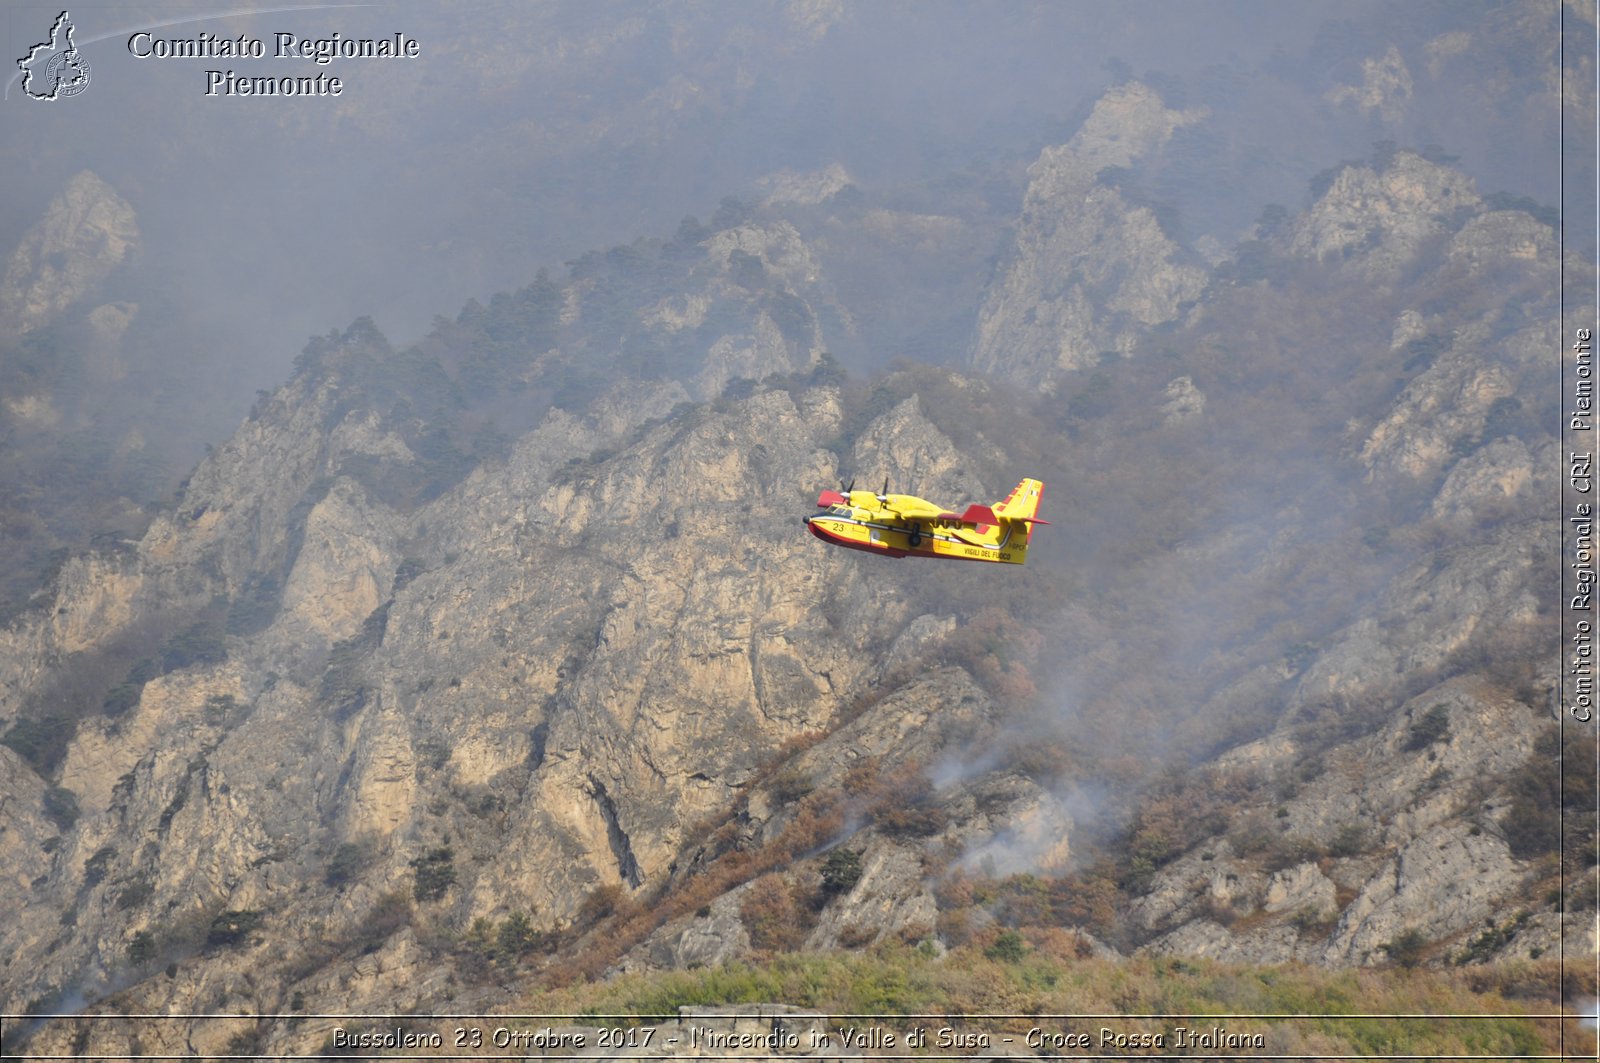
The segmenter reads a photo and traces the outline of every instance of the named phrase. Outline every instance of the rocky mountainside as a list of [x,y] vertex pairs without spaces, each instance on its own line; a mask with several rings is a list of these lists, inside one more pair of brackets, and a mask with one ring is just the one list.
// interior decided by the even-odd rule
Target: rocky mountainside
[[1150,328],[1173,320],[1197,299],[1206,282],[1206,269],[1186,261],[1149,206],[1129,204],[1114,180],[1161,150],[1176,129],[1200,120],[1204,112],[1172,110],[1148,86],[1135,82],[1114,89],[1101,99],[1070,143],[1046,150],[1029,169],[1030,180],[1010,262],[989,292],[979,322],[973,365],[984,372],[1001,372],[1027,386],[1051,388],[1062,373],[1095,365],[1102,354],[1125,356]]
[[139,234],[132,208],[110,187],[86,171],[73,178],[52,203],[46,216],[30,229],[8,263],[0,291],[0,322],[17,333],[28,333],[57,317],[63,310],[92,291],[138,247]]
[[0,616],[11,619],[70,554],[143,535],[156,504],[167,498],[194,456],[238,422],[214,411],[215,369],[195,366],[190,345],[208,339],[204,330],[180,328],[170,297],[149,285],[141,269],[145,240],[133,206],[112,186],[88,170],[68,179],[9,254],[0,282],[0,536],[8,562],[0,576]]
[[[799,212],[781,198],[571,262],[568,273],[467,308],[400,350],[368,320],[311,342],[291,378],[199,466],[139,540],[74,557],[0,637],[0,832],[4,1010],[277,1016],[138,1022],[53,1021],[27,1031],[32,1052],[314,1051],[329,1034],[323,1015],[507,1008],[531,985],[901,939],[940,949],[1065,926],[1089,952],[1339,964],[1484,962],[1594,945],[1563,919],[1595,904],[1562,870],[1558,812],[1568,807],[1567,873],[1593,864],[1582,779],[1552,772],[1562,741],[1550,714],[1557,549],[1532,500],[1550,495],[1559,246],[1549,225],[1524,209],[1495,209],[1464,174],[1412,151],[1383,149],[1314,186],[1307,210],[1274,214],[1209,263],[1117,191],[1115,177],[1202,115],[1131,83],[1102,98],[1080,131],[1035,163],[1013,250],[975,316],[970,370],[906,365],[870,382],[850,377],[825,353],[860,331],[815,245],[873,208],[830,188]],[[866,558],[822,547],[797,525],[818,489],[858,475],[952,504],[998,498],[1025,473],[1052,485],[1027,574]]]

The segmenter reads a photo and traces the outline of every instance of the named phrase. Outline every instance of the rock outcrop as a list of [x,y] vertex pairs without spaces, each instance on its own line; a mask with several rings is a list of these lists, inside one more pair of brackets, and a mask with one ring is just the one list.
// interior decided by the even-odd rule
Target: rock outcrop
[[[132,1014],[213,1015],[138,1026],[52,1024],[32,1034],[40,1052],[313,1052],[332,1028],[302,1015],[500,1007],[538,970],[584,977],[897,942],[938,950],[1039,917],[1097,925],[1120,949],[1334,966],[1542,953],[1563,933],[1563,914],[1543,895],[1550,859],[1517,835],[1528,797],[1516,788],[1551,739],[1542,720],[1555,537],[1524,512],[1549,486],[1553,442],[1532,398],[1552,326],[1523,308],[1548,305],[1559,270],[1551,231],[1526,211],[1488,210],[1464,175],[1409,153],[1340,170],[1308,211],[1204,270],[1119,183],[1202,112],[1170,109],[1145,85],[1108,92],[1073,139],[1035,162],[1018,231],[977,322],[974,362],[1006,383],[921,366],[852,381],[823,352],[851,323],[802,227],[770,212],[842,201],[842,171],[776,181],[768,208],[578,259],[569,276],[469,306],[414,347],[396,351],[369,320],[319,339],[136,541],[71,558],[0,637],[0,908],[0,991],[36,1011],[67,1003]],[[798,529],[818,487],[860,475],[948,503],[994,500],[1033,466],[1071,474],[1038,565],[997,575],[830,551]],[[1167,800],[1164,823],[1086,900],[1062,884],[1085,871],[1084,818],[1113,846],[1163,762],[1182,784],[1226,783],[1229,806]],[[945,216],[880,211],[873,231],[959,242]],[[102,195],[67,242],[133,246]],[[43,314],[76,282],[15,284]],[[1123,362],[1158,325],[1174,340],[1160,356]],[[1305,350],[1284,339],[1332,323],[1352,331]],[[89,317],[109,339],[134,312],[110,303]],[[1058,401],[1097,369],[1097,404]],[[1285,438],[1252,439],[1257,417]],[[1001,887],[1032,898],[1008,911]]]
[[8,262],[0,288],[0,330],[8,334],[28,333],[55,319],[65,309],[91,292],[138,249],[139,231],[132,207],[95,174],[85,171],[72,178],[50,204],[43,219],[30,228]]
[[1482,203],[1470,178],[1451,168],[1430,162],[1415,153],[1400,152],[1382,172],[1361,165],[1341,169],[1330,188],[1297,223],[1290,241],[1293,252],[1320,259],[1355,259],[1363,272],[1379,283],[1393,281],[1429,240],[1448,236],[1460,217],[1478,210]]
[[1030,388],[1052,389],[1063,373],[1093,365],[1104,355],[1127,356],[1140,336],[1153,326],[1179,318],[1185,305],[1196,301],[1208,278],[1205,268],[1183,262],[1183,255],[1149,208],[1131,206],[1106,176],[1108,171],[1135,166],[1161,149],[1176,128],[1202,120],[1204,112],[1171,110],[1148,86],[1132,82],[1109,91],[1068,144],[1045,150],[1029,170],[1030,181],[1013,248],[980,313],[973,363],[980,371],[996,373]]
[[[20,953],[49,958],[7,976],[13,992],[44,999],[64,985],[95,995],[125,986],[139,1007],[205,1010],[220,978],[252,1009],[282,1009],[285,993],[329,995],[343,1008],[386,1008],[433,993],[441,961],[385,932],[372,959],[301,964],[331,943],[357,941],[413,902],[454,927],[526,912],[547,932],[567,928],[596,890],[658,891],[671,881],[692,825],[725,812],[784,744],[825,730],[874,673],[869,646],[910,648],[950,629],[924,623],[894,643],[911,618],[889,598],[824,612],[853,561],[792,531],[797,485],[836,482],[843,466],[871,467],[891,452],[921,455],[904,474],[985,497],[999,493],[960,470],[954,446],[907,401],[867,425],[845,461],[825,447],[844,417],[837,388],[767,389],[658,424],[635,421],[623,440],[600,430],[604,409],[584,420],[556,411],[498,462],[409,513],[383,501],[361,471],[374,456],[403,467],[420,459],[366,410],[341,414],[333,372],[309,372],[284,389],[192,476],[182,503],[116,564],[92,557],[68,565],[51,614],[6,633],[6,719],[25,719],[51,659],[102,654],[160,617],[179,627],[231,598],[229,635],[141,682],[115,713],[84,718],[63,745],[57,785],[75,818],[64,837],[47,820],[46,785],[28,768],[10,784],[25,812],[4,843],[42,873],[0,886],[19,916],[4,933]],[[977,724],[984,697],[960,671],[886,701],[795,764],[834,786],[858,756],[930,759]],[[824,945],[871,926],[930,934],[936,912],[913,849],[886,843],[871,851],[861,883],[814,931]],[[735,893],[641,953],[655,963],[742,954]],[[209,971],[203,978],[144,979],[150,965],[174,960]],[[778,832],[787,820],[780,805],[755,820]],[[980,838],[998,828],[961,821]],[[622,446],[595,464],[594,447]]]

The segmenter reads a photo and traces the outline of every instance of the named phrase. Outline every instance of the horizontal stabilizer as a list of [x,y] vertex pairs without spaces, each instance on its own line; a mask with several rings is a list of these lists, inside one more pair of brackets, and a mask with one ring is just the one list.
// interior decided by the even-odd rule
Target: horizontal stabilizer
[[989,506],[978,504],[971,504],[960,518],[963,522],[986,525],[995,525],[999,523],[999,519]]
[[1004,520],[1043,524],[1049,523],[1034,517],[1045,485],[1040,481],[1032,478],[1022,480],[1003,501],[993,507],[996,514]]

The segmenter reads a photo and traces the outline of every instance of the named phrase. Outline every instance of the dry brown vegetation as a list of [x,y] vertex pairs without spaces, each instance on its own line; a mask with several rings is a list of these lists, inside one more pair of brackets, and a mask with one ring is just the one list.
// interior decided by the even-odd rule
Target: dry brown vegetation
[[[696,911],[736,887],[787,866],[839,834],[845,824],[841,798],[831,793],[813,793],[799,800],[787,825],[770,844],[738,846],[738,826],[732,819],[711,833],[693,871],[657,896],[624,897],[620,889],[596,891],[583,906],[594,918],[577,921],[558,952],[543,963],[537,977],[543,985],[566,985],[595,980],[620,957],[661,926]],[[773,883],[767,884],[755,905],[759,916],[776,903]]]
[[[723,1005],[778,1001],[840,1015],[918,1016],[937,1021],[967,1015],[1165,1016],[1124,1020],[1127,1026],[1167,1032],[1191,1015],[1202,1029],[1211,1023],[1262,1032],[1272,1055],[1335,1058],[1375,1055],[1511,1057],[1594,1052],[1594,1036],[1574,1015],[1561,1019],[1529,1016],[1562,1008],[1562,1001],[1595,992],[1592,973],[1564,979],[1557,962],[1526,963],[1465,970],[1328,970],[1298,965],[1255,967],[1173,958],[1098,959],[1088,956],[1085,941],[1068,930],[990,930],[945,955],[892,941],[856,954],[784,954],[761,962],[701,970],[623,976],[606,983],[531,995],[518,1008],[529,1013],[581,1013],[654,1019],[670,1016],[682,1005]],[[974,1024],[996,1033],[1022,1033],[1038,1019],[985,1019]],[[1068,1021],[1068,1025],[1095,1029],[1105,1020]],[[1235,1019],[1239,1015],[1303,1016],[1299,1018]],[[1383,1015],[1428,1015],[1423,1019],[1387,1018]]]

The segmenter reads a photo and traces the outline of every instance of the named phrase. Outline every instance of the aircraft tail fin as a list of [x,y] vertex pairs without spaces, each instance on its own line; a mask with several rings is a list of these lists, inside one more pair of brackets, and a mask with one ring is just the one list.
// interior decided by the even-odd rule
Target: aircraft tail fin
[[1040,481],[1031,478],[1022,480],[1005,499],[992,507],[994,514],[1002,520],[1021,521],[1031,524],[1049,524],[1035,516],[1045,485]]

